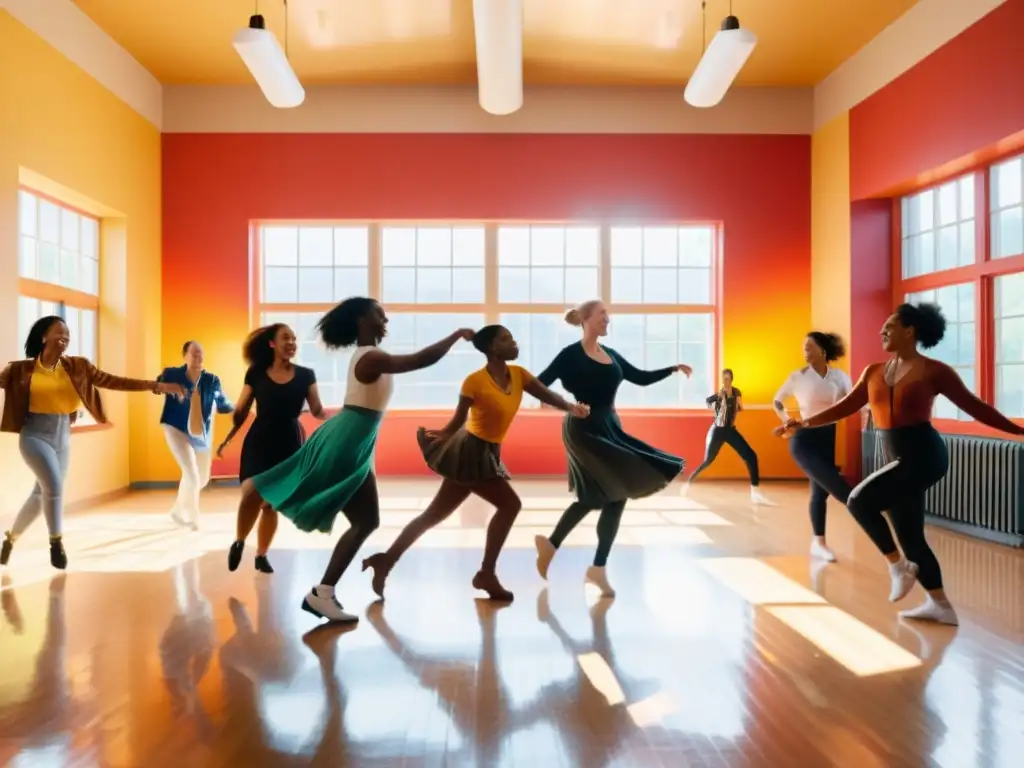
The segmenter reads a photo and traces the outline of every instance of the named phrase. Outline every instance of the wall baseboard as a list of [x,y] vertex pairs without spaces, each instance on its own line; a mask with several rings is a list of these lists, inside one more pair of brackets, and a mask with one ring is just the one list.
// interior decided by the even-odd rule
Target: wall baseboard
[[65,506],[66,513],[74,513],[89,509],[124,497],[129,493],[130,487],[123,488],[101,494],[80,499],[70,503]]

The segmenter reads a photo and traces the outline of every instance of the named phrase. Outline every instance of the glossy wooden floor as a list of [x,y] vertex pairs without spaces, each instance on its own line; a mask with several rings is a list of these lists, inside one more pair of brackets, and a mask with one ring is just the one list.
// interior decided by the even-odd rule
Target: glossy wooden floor
[[[807,558],[806,488],[798,484],[766,486],[778,507],[752,508],[743,486],[707,483],[683,500],[674,490],[629,507],[608,570],[619,597],[598,601],[581,586],[595,540],[594,520],[579,529],[554,561],[547,590],[534,571],[533,535],[548,530],[567,501],[562,482],[519,481],[525,508],[498,567],[517,600],[503,609],[477,599],[468,583],[478,564],[488,510],[472,503],[423,540],[392,573],[387,603],[374,603],[367,575],[354,570],[342,581],[341,602],[365,616],[355,630],[319,629],[298,604],[325,564],[331,539],[280,527],[273,577],[253,572],[250,548],[239,572],[227,572],[224,551],[232,536],[234,488],[204,493],[203,530],[194,534],[172,528],[165,514],[169,493],[137,493],[68,520],[66,540],[72,567],[56,577],[48,566],[44,531],[36,529],[21,541],[3,580],[0,632],[0,764],[15,766],[524,766],[528,768],[611,766],[848,766],[852,768],[1020,766],[1024,741],[1024,555],[934,529],[930,533],[963,625],[959,628],[903,625],[888,601],[885,567],[842,508],[830,509],[830,540],[841,562],[814,569]],[[384,524],[366,550],[383,547],[428,500],[434,482],[383,482]]]

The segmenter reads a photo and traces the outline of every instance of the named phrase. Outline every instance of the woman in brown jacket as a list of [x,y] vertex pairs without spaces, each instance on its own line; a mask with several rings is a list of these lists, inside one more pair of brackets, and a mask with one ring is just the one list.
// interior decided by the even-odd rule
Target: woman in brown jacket
[[178,384],[117,377],[102,371],[85,358],[64,355],[70,339],[68,327],[59,316],[46,316],[32,326],[24,345],[27,359],[10,363],[0,374],[0,386],[6,392],[0,431],[19,433],[19,447],[24,460],[36,477],[36,485],[7,532],[0,551],[0,565],[7,565],[15,541],[42,512],[45,517],[50,536],[50,561],[54,568],[66,569],[67,558],[62,541],[63,485],[69,463],[70,429],[81,406],[99,423],[107,423],[98,389],[141,391],[184,396],[184,389]]

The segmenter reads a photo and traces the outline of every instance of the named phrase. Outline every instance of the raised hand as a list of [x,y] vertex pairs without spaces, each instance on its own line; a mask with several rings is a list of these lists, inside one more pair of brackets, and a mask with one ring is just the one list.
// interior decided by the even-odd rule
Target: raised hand
[[580,418],[585,418],[589,417],[591,408],[588,405],[580,403],[575,403],[570,410],[571,415]]
[[456,331],[456,334],[462,338],[463,340],[470,341],[474,338],[475,334],[475,330],[468,328],[461,328]]
[[675,366],[677,372],[683,373],[688,379],[692,374],[692,369],[689,365],[685,364],[679,364]]

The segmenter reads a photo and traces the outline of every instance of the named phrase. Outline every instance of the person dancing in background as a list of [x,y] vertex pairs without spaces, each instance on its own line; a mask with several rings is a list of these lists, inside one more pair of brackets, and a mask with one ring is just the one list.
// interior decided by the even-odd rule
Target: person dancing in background
[[751,485],[750,492],[751,500],[756,504],[771,504],[759,489],[759,469],[757,455],[735,426],[736,417],[743,408],[741,391],[733,386],[733,371],[728,368],[722,370],[723,387],[720,391],[706,399],[707,405],[715,410],[715,418],[707,434],[705,456],[701,465],[697,467],[681,489],[682,496],[687,494],[691,484],[717,457],[723,445],[727,444],[734,449],[746,465]]
[[[889,563],[892,603],[903,599],[911,590],[916,579],[928,593],[925,604],[900,613],[900,617],[957,625],[959,620],[944,591],[940,566],[925,537],[925,492],[941,480],[948,470],[948,453],[942,438],[930,423],[935,398],[941,394],[977,421],[1013,435],[1024,435],[1023,429],[969,391],[955,371],[943,362],[921,355],[917,348],[931,349],[942,340],[946,327],[945,317],[935,304],[901,304],[880,330],[884,350],[893,356],[886,362],[867,366],[851,393],[831,407],[804,420],[791,419],[775,431],[782,436],[795,435],[805,429],[819,428],[854,414],[868,404],[889,463],[860,482],[848,496],[847,507]],[[903,553],[900,553],[882,511],[887,510]]]
[[565,322],[582,328],[583,339],[564,348],[537,378],[546,387],[560,379],[565,389],[579,402],[588,403],[592,413],[586,420],[568,416],[563,423],[563,439],[567,453],[570,491],[576,495],[576,501],[567,508],[550,536],[535,538],[538,573],[545,579],[551,561],[566,537],[590,511],[601,509],[597,526],[598,546],[592,566],[587,569],[585,579],[600,588],[603,596],[613,597],[615,593],[607,578],[605,567],[627,500],[649,496],[665,488],[684,469],[684,460],[658,450],[624,432],[614,406],[615,395],[623,380],[646,387],[679,371],[690,377],[691,367],[681,364],[653,371],[642,371],[633,366],[614,350],[598,343],[608,332],[609,314],[601,300],[590,300],[567,312]]
[[[276,466],[296,453],[305,441],[305,433],[299,419],[306,403],[313,417],[323,420],[327,415],[319,397],[314,370],[292,363],[298,348],[296,336],[290,327],[281,322],[254,330],[243,344],[243,357],[248,366],[242,391],[234,412],[233,427],[217,451],[218,458],[245,422],[254,402],[257,410],[256,416],[243,441],[238,479],[243,483],[250,478]],[[247,537],[259,519],[255,570],[265,573],[274,573],[268,558],[268,552],[278,525],[277,512],[268,504],[250,513],[239,514],[236,523],[236,539],[229,550],[229,569],[233,571],[239,566]]]
[[512,601],[514,594],[502,586],[496,574],[496,562],[521,506],[521,500],[509,483],[510,477],[500,458],[501,444],[520,406],[524,392],[577,418],[584,418],[590,413],[586,405],[569,403],[553,392],[522,367],[507,363],[518,358],[519,347],[508,329],[500,325],[489,325],[476,332],[472,345],[488,357],[486,366],[468,376],[463,383],[457,408],[449,423],[440,431],[419,430],[417,435],[422,453],[429,467],[444,479],[441,486],[424,512],[408,524],[386,552],[375,554],[363,561],[363,570],[373,568],[373,590],[382,598],[387,576],[400,558],[424,533],[449,517],[472,493],[497,507],[488,527],[483,563],[471,582],[473,587],[487,592],[491,599]]
[[0,374],[0,386],[5,394],[0,431],[19,434],[19,446],[23,459],[36,478],[34,488],[7,532],[0,550],[0,565],[8,564],[16,540],[40,514],[44,514],[50,537],[50,562],[55,569],[66,569],[67,557],[63,544],[63,487],[70,460],[70,430],[82,406],[99,424],[107,421],[98,389],[125,391],[140,391],[184,397],[184,387],[174,383],[117,377],[100,370],[85,357],[65,356],[70,340],[70,331],[60,316],[45,316],[33,324],[24,343],[25,360],[10,363]]
[[[337,622],[357,622],[358,616],[346,613],[334,594],[336,585],[368,536],[379,526],[379,501],[373,466],[378,427],[393,390],[392,376],[422,369],[437,363],[459,339],[471,339],[474,331],[464,328],[411,355],[391,355],[378,348],[386,333],[388,319],[382,307],[373,298],[355,297],[345,300],[324,315],[316,326],[328,350],[356,346],[350,361],[344,407],[311,436],[296,453],[270,469],[247,479],[242,485],[239,519],[254,519],[264,505],[279,511],[303,531],[330,532],[339,511],[349,520],[350,528],[339,538],[322,579],[304,598],[302,608],[318,617]],[[229,552],[229,568],[235,569],[242,552],[238,545]]]
[[[785,424],[790,418],[786,410],[785,401],[791,398],[796,401],[801,419],[808,419],[834,405],[852,390],[852,381],[846,372],[830,365],[845,356],[845,344],[837,334],[811,331],[804,337],[803,356],[807,365],[791,374],[777,392],[773,400],[773,408]],[[852,488],[836,466],[836,424],[830,423],[814,429],[806,429],[794,434],[788,447],[795,462],[810,480],[809,511],[813,536],[810,548],[811,557],[830,563],[837,561],[834,553],[827,545],[826,534],[827,500],[829,495],[845,506]]]
[[202,346],[196,341],[190,340],[183,345],[182,352],[185,365],[165,368],[156,381],[173,382],[183,387],[186,393],[185,399],[167,395],[160,421],[170,450],[181,470],[182,475],[175,503],[170,512],[173,521],[179,525],[187,525],[197,530],[200,491],[210,482],[212,459],[212,413],[215,406],[218,413],[231,413],[234,407],[224,394],[218,377],[204,370],[204,355]]

